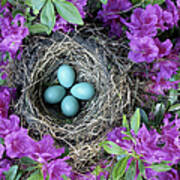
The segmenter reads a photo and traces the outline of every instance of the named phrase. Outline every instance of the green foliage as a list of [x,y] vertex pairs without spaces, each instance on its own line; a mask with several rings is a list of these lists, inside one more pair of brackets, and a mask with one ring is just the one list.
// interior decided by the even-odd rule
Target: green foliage
[[0,73],[0,86],[4,85],[6,82],[6,80],[2,79],[2,73]]
[[7,2],[7,0],[1,0],[1,6],[4,6]]
[[134,180],[135,179],[136,171],[136,162],[134,161],[132,161],[128,169],[125,174],[125,180]]
[[149,168],[150,168],[157,172],[163,172],[168,171],[172,169],[173,168],[168,165],[163,163],[161,164],[154,164],[150,166],[146,167]]
[[0,144],[4,144],[4,139],[2,138],[0,138]]
[[133,129],[135,133],[136,135],[140,127],[140,121],[141,117],[140,114],[140,110],[138,107],[137,109],[131,118],[131,123],[130,121],[131,127],[131,129]]
[[108,0],[101,0],[99,1],[105,5],[107,4]]
[[48,26],[38,23],[37,24],[29,25],[28,28],[30,32],[31,33],[35,34],[36,33],[40,33],[49,32],[49,30]]
[[173,105],[169,108],[170,113],[171,112],[180,110],[180,103],[177,104]]
[[93,175],[98,176],[100,173],[101,172],[103,171],[101,167],[99,165],[97,166],[96,167],[93,171],[92,174],[95,174]]
[[103,141],[105,142],[101,142],[100,145],[101,146],[102,146],[107,153],[112,154],[119,155],[126,154],[128,153],[121,148],[119,147],[121,146],[119,146],[113,142],[111,141]]
[[146,127],[150,128],[149,127],[149,122],[148,117],[146,113],[143,109],[140,109],[140,112],[141,120],[144,124],[145,122]]
[[63,180],[69,180],[69,179],[66,175],[62,175]]
[[45,4],[46,2],[46,0],[27,0],[25,1],[27,5],[31,6],[35,15],[39,14],[39,12]]
[[20,160],[21,164],[26,165],[36,165],[39,163],[37,162],[32,159],[28,157],[22,157]]
[[123,115],[123,127],[127,128],[127,130],[129,130],[129,126],[126,116],[127,115]]
[[160,5],[164,3],[166,1],[164,0],[131,0],[133,4],[142,4],[143,7],[145,7],[149,4],[153,4],[152,5],[156,4]]
[[55,4],[57,10],[60,16],[61,16],[70,23],[75,24],[82,25],[84,24],[80,14],[77,8],[71,3],[67,1],[65,1],[53,0],[53,1]]
[[145,172],[145,167],[143,162],[140,158],[138,161],[138,168],[140,172],[139,172],[141,176],[142,176],[146,177]]
[[39,170],[37,170],[33,173],[30,175],[30,178],[29,176],[27,180],[44,180],[43,176],[42,171],[38,169]]
[[172,89],[169,91],[169,95],[168,99],[171,105],[175,103],[178,99],[178,93],[179,95],[178,90],[174,89]]
[[155,125],[159,126],[161,123],[164,117],[164,116],[166,109],[164,104],[162,103],[157,103],[155,107],[155,113],[154,111],[155,119],[154,121]]
[[112,171],[112,179],[114,180],[118,180],[124,175],[127,164],[129,157],[129,156],[122,158],[121,160],[117,162]]
[[54,7],[51,1],[52,0],[47,0],[47,1],[44,7],[41,12],[40,16],[40,20],[42,24],[47,26],[48,28],[47,34],[50,34],[55,24],[55,22],[56,20]]
[[15,165],[13,166],[8,170],[10,171],[4,172],[6,179],[7,180],[19,180],[22,175],[21,171],[19,174],[18,171],[18,167],[19,166]]
[[[25,4],[31,8],[32,8],[34,15],[32,16],[30,12],[26,13],[26,18],[28,22],[28,27],[31,33],[41,33],[46,32],[44,33],[50,34],[55,24],[56,18],[55,9],[56,9],[59,15],[63,18],[70,23],[74,24],[83,25],[84,23],[78,10],[73,4],[67,1],[63,0],[26,0],[25,3]],[[35,23],[37,24],[32,23],[33,20],[37,19],[39,14],[40,14],[40,23]]]

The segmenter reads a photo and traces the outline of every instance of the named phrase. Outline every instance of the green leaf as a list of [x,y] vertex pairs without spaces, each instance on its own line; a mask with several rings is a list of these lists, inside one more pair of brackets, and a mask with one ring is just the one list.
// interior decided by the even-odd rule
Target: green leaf
[[38,168],[37,166],[32,166],[27,168],[23,171],[30,172]]
[[152,165],[145,168],[150,168],[157,172],[163,172],[168,171],[172,169],[173,168],[165,164],[156,164]]
[[44,180],[42,172],[39,170],[35,171],[35,172],[31,174],[29,178],[26,179],[29,180]]
[[149,4],[153,4],[151,5],[157,4],[161,5],[162,4],[166,1],[164,0],[145,0],[144,2],[144,6],[147,6]]
[[144,178],[146,178],[145,171],[145,167],[143,161],[139,159],[138,162],[138,166],[140,173],[140,175],[144,176]]
[[7,180],[15,180],[15,178],[17,174],[18,170],[18,166],[16,165],[12,166],[7,172],[4,172],[6,179]]
[[180,104],[174,104],[176,105],[172,105],[169,109],[169,111],[172,111],[170,112],[175,111],[176,111],[180,110]]
[[70,23],[74,24],[83,25],[84,23],[78,10],[73,4],[67,1],[65,1],[53,0],[53,1],[55,4],[57,10],[60,16],[61,16]]
[[32,6],[33,11],[35,15],[39,14],[39,12],[44,5],[46,1],[47,0],[26,0],[26,4],[30,6]]
[[56,19],[55,14],[54,7],[51,1],[52,0],[48,0],[44,7],[43,8],[40,15],[40,20],[42,24],[47,26],[49,29],[48,34],[50,34],[55,24],[55,17]]
[[25,0],[25,4],[31,7],[32,7],[32,0]]
[[127,115],[123,115],[123,127],[127,128],[127,130],[129,130],[129,126],[126,116]]
[[7,2],[7,0],[1,0],[1,6],[4,6]]
[[136,162],[134,161],[132,161],[127,171],[126,172],[125,176],[125,180],[134,180],[135,179],[136,171]]
[[0,86],[4,85],[6,82],[6,80],[2,79],[3,73],[0,73]]
[[68,180],[68,177],[66,175],[62,175],[63,180]]
[[155,123],[157,124],[161,123],[162,120],[164,116],[165,110],[165,105],[161,103],[157,103],[159,104],[156,104],[155,110],[154,115],[155,113]]
[[148,125],[149,127],[149,122],[148,117],[146,113],[143,109],[140,109],[140,111],[141,121],[145,123],[147,127]]
[[101,167],[99,165],[97,166],[96,167],[93,171],[92,174],[95,174],[93,175],[98,176],[100,173],[101,172],[103,171]]
[[135,133],[136,135],[140,127],[140,117],[141,119],[140,114],[140,110],[138,107],[137,109],[131,118],[131,129],[133,129]]
[[143,180],[142,176],[140,175],[142,174],[139,174],[136,180]]
[[8,0],[8,2],[14,6],[15,6],[17,2],[15,1],[17,0]]
[[45,25],[37,23],[37,24],[32,25],[28,26],[28,28],[30,32],[30,33],[34,34],[39,33],[47,33],[48,35],[49,29],[46,25]]
[[160,5],[164,3],[166,1],[164,0],[153,0],[153,4],[152,2],[153,6],[155,4],[159,4]]
[[39,163],[37,162],[32,159],[28,157],[22,157],[20,160],[21,164],[28,165],[36,165]]
[[102,174],[100,177],[100,180],[106,180],[106,179]]
[[0,144],[4,144],[4,139],[2,138],[0,138]]
[[171,89],[169,92],[169,96],[168,100],[170,101],[171,105],[175,103],[178,99],[178,91],[174,89]]
[[99,1],[105,5],[107,4],[108,0],[101,0]]
[[12,12],[12,15],[14,19],[16,15],[19,14],[23,16],[24,15],[22,11],[18,9],[14,9]]
[[15,180],[19,180],[22,176],[23,172],[21,171],[19,172],[18,173],[15,179]]
[[112,176],[113,180],[118,180],[124,175],[127,164],[127,162],[129,158],[129,156],[126,157],[117,162],[112,171]]
[[121,146],[119,146],[113,142],[111,141],[105,141],[101,143],[100,142],[100,146],[102,146],[107,153],[112,154],[119,155],[126,154],[128,153],[119,147]]

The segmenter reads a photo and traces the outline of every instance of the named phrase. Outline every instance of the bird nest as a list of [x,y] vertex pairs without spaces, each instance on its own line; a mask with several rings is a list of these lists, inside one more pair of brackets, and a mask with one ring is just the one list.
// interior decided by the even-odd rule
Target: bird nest
[[[21,115],[23,125],[27,125],[30,135],[37,139],[41,139],[44,134],[50,133],[60,146],[68,147],[69,155],[72,160],[72,165],[76,170],[85,171],[86,167],[102,158],[100,151],[99,143],[105,139],[107,133],[114,127],[121,124],[121,118],[123,113],[131,113],[137,96],[136,80],[129,77],[128,73],[133,64],[126,59],[125,60],[112,51],[113,47],[108,48],[103,42],[110,43],[101,37],[95,38],[92,33],[87,32],[88,38],[84,39],[76,35],[72,37],[58,33],[51,38],[40,37],[40,36],[29,38],[29,44],[25,47],[22,61],[16,61],[12,66],[10,78],[13,85],[20,89],[19,94],[18,102],[15,107],[17,112]],[[60,105],[47,105],[43,99],[43,92],[48,86],[58,84],[57,77],[57,70],[61,64],[67,64],[73,67],[76,73],[76,82],[88,82],[94,85],[95,89],[95,96],[89,101],[85,102],[81,102],[81,108],[79,112],[75,117],[71,118],[64,117],[61,113],[60,109]],[[121,49],[118,53],[123,53],[127,51],[124,45],[118,44],[117,48]]]

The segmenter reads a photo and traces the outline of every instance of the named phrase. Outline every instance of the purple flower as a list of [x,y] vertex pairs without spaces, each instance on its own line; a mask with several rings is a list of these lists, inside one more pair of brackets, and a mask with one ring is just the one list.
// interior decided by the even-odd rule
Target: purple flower
[[[3,66],[7,66],[7,65],[9,62],[9,58],[7,55],[7,51],[9,54],[11,56],[9,57],[14,59],[18,53],[21,54],[22,50],[21,44],[22,46],[22,41],[29,33],[28,28],[24,26],[25,20],[26,19],[22,16],[18,14],[13,20],[13,18],[11,13],[7,6],[4,10],[2,10],[0,7],[0,11],[3,11],[3,15],[4,16],[0,16],[0,50],[1,54],[0,63],[0,72],[4,72],[4,70]],[[19,56],[19,55],[17,56],[18,58]]]
[[146,62],[150,63],[150,62],[154,61],[154,59],[158,57],[159,49],[156,45],[153,39],[149,37],[146,36],[142,38],[135,38],[131,39],[130,43],[129,43],[131,50],[128,55],[128,58],[135,62]]
[[46,177],[48,173],[49,177],[49,180],[63,180],[62,175],[67,175],[65,176],[69,177],[71,176],[71,172],[72,168],[64,161],[70,158],[66,157],[62,159],[58,159],[51,161],[49,164],[48,163],[46,167],[44,164],[43,169],[43,173],[45,178]]
[[165,92],[171,89],[177,89],[178,85],[179,82],[180,84],[180,81],[174,81],[172,82],[167,80],[163,78],[157,81],[157,77],[156,76],[152,76],[151,78],[152,82],[147,86],[147,91],[154,94],[161,95],[165,95]]
[[13,158],[20,158],[24,156],[30,156],[34,151],[34,147],[35,141],[34,141],[28,136],[27,131],[26,129],[21,128],[19,131],[13,132],[9,134],[5,137],[5,141],[6,153],[8,157]]
[[2,91],[0,91],[0,117],[5,118],[7,118],[8,114],[9,105],[11,98],[10,91],[9,93],[8,89],[2,89]]
[[109,0],[107,4],[102,6],[103,9],[98,12],[98,18],[103,20],[105,26],[110,26],[110,35],[115,35],[119,37],[120,37],[122,33],[122,28],[121,30],[122,25],[121,21],[121,17],[118,13],[121,11],[127,10],[127,9],[131,7],[131,2],[128,0],[111,0],[110,2]]
[[108,133],[107,138],[109,140],[114,142],[120,146],[123,149],[129,152],[129,153],[134,152],[141,157],[141,159],[145,161],[149,164],[155,163],[159,163],[163,161],[171,161],[170,165],[177,164],[180,160],[180,142],[179,135],[180,119],[175,119],[174,121],[170,122],[166,116],[164,120],[164,125],[161,129],[161,133],[159,133],[155,130],[152,130],[148,131],[145,125],[141,127],[136,136],[131,130],[131,134],[134,139],[136,143],[135,143],[130,140],[126,140],[121,137],[125,136],[122,133],[123,128],[115,128],[112,132]]
[[0,145],[0,159],[1,159],[5,150],[5,148],[1,143]]
[[[163,20],[164,16],[164,12],[162,8],[157,4],[153,5],[152,6],[151,4],[147,6],[146,9],[146,10],[148,14],[152,14],[156,15],[157,19],[157,23],[155,25],[157,29],[161,29],[163,31],[168,29],[169,28],[164,25],[165,23],[164,18]],[[171,14],[170,12],[169,14]]]
[[56,18],[56,23],[53,29],[54,32],[58,30],[61,30],[66,33],[70,30],[72,29],[69,23],[65,20],[59,15],[57,15]]
[[15,115],[11,115],[9,118],[9,119],[4,118],[0,117],[0,137],[3,138],[9,134],[13,132],[17,131],[20,129],[19,125],[20,121],[19,117]]
[[147,36],[152,37],[156,36],[157,32],[157,28],[156,25],[158,22],[158,17],[155,15],[157,14],[149,13],[150,12],[141,8],[136,8],[131,16],[131,22],[129,23],[122,19],[123,23],[129,28],[130,32],[130,35],[127,31],[127,35],[129,39],[131,39],[133,35],[133,37],[142,37]]
[[167,7],[166,11],[172,14],[172,21],[171,22],[167,22],[169,27],[171,28],[175,25],[178,26],[178,22],[180,18],[178,12],[178,11],[174,3],[170,0],[166,0],[166,3]]
[[133,142],[130,140],[123,140],[124,137],[128,137],[121,132],[126,131],[126,129],[122,127],[119,128],[116,128],[111,132],[107,134],[107,140],[111,141],[117,144],[123,149],[129,151],[127,152],[132,152],[133,147],[134,149],[134,145]]
[[158,57],[161,58],[170,54],[171,50],[173,46],[173,45],[169,39],[165,39],[167,40],[163,42],[160,42],[158,38],[154,38],[156,39],[154,41],[156,45],[159,49],[159,52]]
[[57,149],[52,145],[54,145],[54,141],[52,137],[49,135],[45,135],[41,141],[34,143],[34,150],[31,156],[32,159],[41,163],[46,163],[51,160],[61,156],[62,153],[64,153],[64,148]]
[[153,66],[152,70],[158,73],[157,74],[156,82],[158,82],[162,79],[164,79],[169,80],[172,76],[172,75],[176,74],[176,72],[178,69],[179,65],[176,61],[170,60],[164,60],[157,62],[153,64]]
[[177,171],[178,170],[173,169],[169,171],[163,172],[157,172],[149,168],[146,168],[145,171],[147,178],[151,180],[158,180],[156,179],[161,180],[179,180],[180,177]]
[[3,160],[1,160],[0,163],[0,179],[1,179],[5,180],[5,176],[3,174],[4,172],[9,170],[10,166],[11,165],[9,160],[5,159]]

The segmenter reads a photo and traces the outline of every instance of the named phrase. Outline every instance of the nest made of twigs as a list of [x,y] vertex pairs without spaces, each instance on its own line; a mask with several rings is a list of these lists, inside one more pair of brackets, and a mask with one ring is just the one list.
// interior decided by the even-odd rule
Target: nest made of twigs
[[[69,154],[72,160],[72,166],[76,169],[82,172],[86,170],[87,164],[97,162],[97,159],[101,159],[99,143],[105,139],[106,135],[113,127],[121,124],[120,120],[123,113],[132,112],[137,96],[136,79],[134,85],[131,78],[128,75],[128,70],[132,67],[132,63],[123,59],[110,59],[113,57],[118,57],[108,47],[103,48],[105,40],[101,37],[88,39],[80,39],[75,36],[72,38],[66,35],[60,34],[58,41],[50,38],[32,37],[35,41],[30,46],[25,48],[22,62],[15,62],[11,71],[12,73],[10,78],[15,86],[22,88],[18,102],[16,105],[16,109],[28,125],[29,130],[33,135],[33,137],[39,139],[46,133],[50,133],[60,144],[69,148]],[[91,101],[85,102],[81,102],[81,108],[79,113],[74,118],[67,118],[61,115],[60,105],[47,105],[43,99],[43,92],[48,86],[58,84],[57,77],[57,70],[61,64],[67,64],[73,67],[76,72],[76,82],[89,82],[93,84],[96,92]],[[124,51],[124,45],[120,47]],[[133,86],[134,90],[131,90],[131,86]]]

